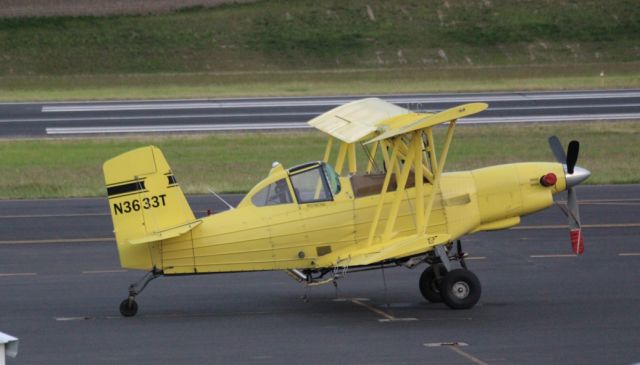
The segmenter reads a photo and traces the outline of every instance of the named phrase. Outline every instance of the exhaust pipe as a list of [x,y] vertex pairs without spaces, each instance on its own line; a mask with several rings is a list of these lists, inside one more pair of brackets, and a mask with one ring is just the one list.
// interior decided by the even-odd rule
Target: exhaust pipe
[[300,283],[309,281],[308,280],[308,278],[306,274],[305,274],[301,271],[297,269],[289,269],[291,270],[286,270],[286,273],[295,280]]

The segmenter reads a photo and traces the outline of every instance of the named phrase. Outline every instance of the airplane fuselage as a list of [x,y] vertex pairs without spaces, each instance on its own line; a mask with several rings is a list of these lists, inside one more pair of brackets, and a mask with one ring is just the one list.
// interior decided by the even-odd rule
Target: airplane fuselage
[[[167,275],[214,272],[299,269],[316,269],[326,267],[355,251],[369,248],[375,251],[376,245],[383,249],[380,239],[383,230],[380,226],[371,238],[371,226],[381,193],[372,194],[354,189],[353,177],[340,177],[341,190],[328,200],[300,204],[297,199],[285,204],[258,206],[251,199],[266,186],[276,181],[288,178],[288,172],[283,170],[272,174],[256,186],[235,209],[201,218],[202,223],[186,234],[151,244],[147,247],[135,247],[120,251],[122,267],[148,270],[155,268]],[[565,190],[563,166],[558,163],[518,163],[488,167],[476,170],[443,174],[441,182],[435,190],[430,185],[424,190],[425,199],[435,192],[433,208],[428,221],[427,233],[434,235],[441,234],[451,241],[473,232],[508,228],[518,224],[521,216],[547,208],[553,203],[552,194]],[[402,197],[392,239],[397,240],[415,234],[414,206],[416,189],[408,188]],[[559,177],[555,186],[547,187],[540,185],[540,177],[552,172]],[[393,194],[386,194],[380,222],[387,220],[388,206],[392,204]],[[423,253],[431,249],[429,242],[424,241]]]

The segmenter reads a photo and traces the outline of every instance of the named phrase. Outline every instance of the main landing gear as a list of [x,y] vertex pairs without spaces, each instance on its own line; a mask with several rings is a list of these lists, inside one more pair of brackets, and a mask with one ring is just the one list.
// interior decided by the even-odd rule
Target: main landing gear
[[129,295],[127,299],[123,300],[120,304],[119,309],[122,316],[126,317],[130,317],[135,316],[138,310],[138,305],[135,300],[135,296],[139,294],[145,289],[149,282],[153,280],[162,275],[161,271],[153,269],[137,282],[130,285],[129,290]]
[[[457,251],[450,256],[444,246],[437,246],[433,255],[427,256],[424,261],[431,265],[425,269],[420,278],[419,285],[421,293],[426,300],[433,303],[443,302],[449,307],[453,309],[467,309],[471,308],[479,301],[481,294],[481,285],[476,275],[467,269],[464,259],[465,254],[462,251],[459,239],[457,242]],[[453,260],[459,262],[462,268],[456,269],[451,268]]]

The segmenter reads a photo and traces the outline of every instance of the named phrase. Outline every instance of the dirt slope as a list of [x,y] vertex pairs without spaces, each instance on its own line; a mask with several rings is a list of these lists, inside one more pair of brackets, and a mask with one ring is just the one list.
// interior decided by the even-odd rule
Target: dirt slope
[[178,9],[199,6],[209,7],[232,3],[243,3],[252,2],[256,0],[134,0],[111,0],[107,1],[95,0],[3,0],[0,9],[0,18],[17,17],[50,16],[75,16],[90,15],[95,16],[161,13],[173,11]]

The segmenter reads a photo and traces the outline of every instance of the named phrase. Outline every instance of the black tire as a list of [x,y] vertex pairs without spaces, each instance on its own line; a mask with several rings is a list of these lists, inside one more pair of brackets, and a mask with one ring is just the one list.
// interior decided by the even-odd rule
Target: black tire
[[130,317],[135,316],[138,310],[138,306],[135,300],[124,299],[121,303],[119,308],[120,310],[121,315],[125,317]]
[[479,301],[481,294],[481,285],[476,275],[470,271],[463,269],[456,269],[447,273],[444,277],[441,283],[440,290],[443,302],[449,307],[453,309],[467,309],[471,308]]
[[[446,272],[444,265],[440,264],[435,264],[426,268],[421,275],[419,282],[420,291],[423,297],[428,301],[432,303],[438,303],[442,302],[442,299],[440,291],[440,284],[443,277],[445,276]],[[436,275],[436,270],[438,270],[439,275]]]

